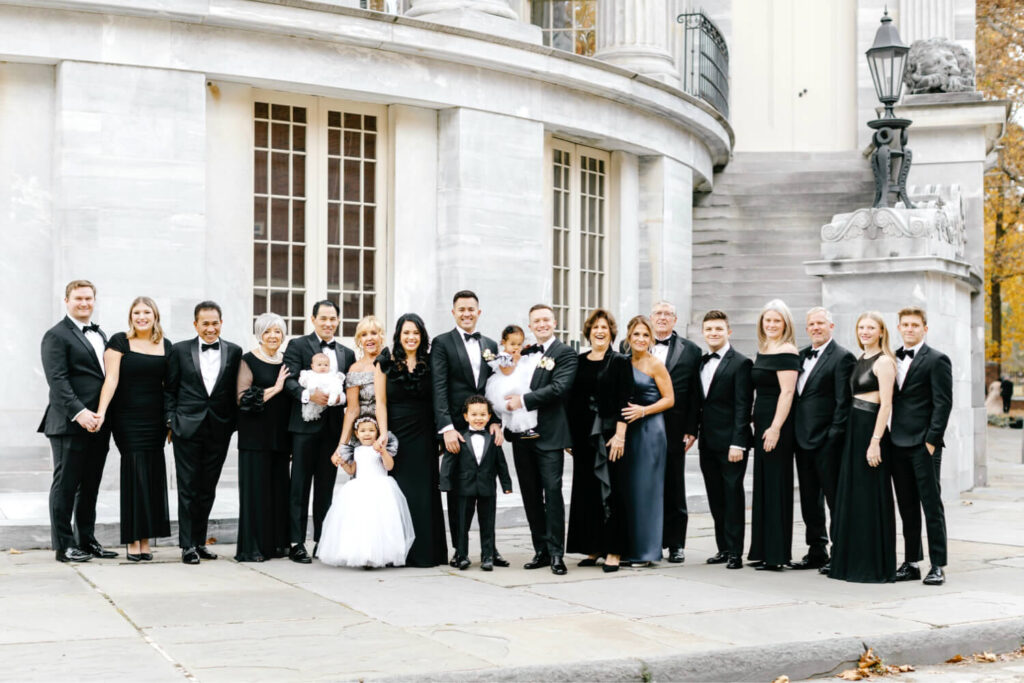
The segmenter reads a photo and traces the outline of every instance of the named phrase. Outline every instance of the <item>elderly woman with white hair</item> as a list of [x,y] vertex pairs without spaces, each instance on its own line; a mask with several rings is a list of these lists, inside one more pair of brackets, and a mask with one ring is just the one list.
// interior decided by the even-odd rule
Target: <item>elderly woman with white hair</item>
[[255,320],[254,333],[258,343],[255,348],[242,356],[237,383],[239,408],[238,427],[238,451],[239,524],[235,559],[240,562],[261,562],[267,559],[285,557],[289,549],[289,462],[291,442],[288,426],[291,405],[287,395],[282,393],[289,372],[283,363],[282,347],[286,336],[286,322],[276,313],[263,313]]
[[793,520],[793,481],[795,441],[792,408],[801,361],[796,345],[792,315],[784,302],[776,299],[767,303],[761,311],[757,325],[758,352],[751,372],[755,393],[753,409],[754,443],[754,486],[752,512],[751,543],[748,558],[757,569],[778,571],[791,560]]

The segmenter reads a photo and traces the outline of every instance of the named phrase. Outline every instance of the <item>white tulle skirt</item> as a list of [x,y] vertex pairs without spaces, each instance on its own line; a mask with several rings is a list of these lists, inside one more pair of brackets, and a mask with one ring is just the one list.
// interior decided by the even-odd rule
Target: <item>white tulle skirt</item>
[[410,512],[405,498],[394,479],[388,476],[357,476],[336,491],[330,508],[325,518],[318,549],[318,559],[325,564],[336,566],[365,567],[404,566],[406,558],[415,538]]
[[529,389],[530,376],[518,372],[506,376],[497,371],[488,378],[485,390],[485,396],[491,404],[496,414],[502,421],[502,426],[513,432],[523,432],[537,427],[537,410],[529,411],[523,408],[513,411],[507,410],[504,397],[512,394],[521,395],[527,393]]

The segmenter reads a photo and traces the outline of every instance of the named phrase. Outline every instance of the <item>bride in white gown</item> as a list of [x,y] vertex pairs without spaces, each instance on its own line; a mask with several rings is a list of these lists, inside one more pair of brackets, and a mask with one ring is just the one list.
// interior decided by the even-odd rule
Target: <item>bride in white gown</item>
[[999,415],[1003,413],[1002,408],[1001,385],[1000,380],[995,380],[989,386],[985,402],[986,415]]

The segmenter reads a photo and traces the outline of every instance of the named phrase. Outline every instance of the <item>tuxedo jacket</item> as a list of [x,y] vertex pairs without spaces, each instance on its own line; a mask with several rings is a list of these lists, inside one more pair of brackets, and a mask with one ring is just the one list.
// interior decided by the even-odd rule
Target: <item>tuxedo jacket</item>
[[495,480],[499,480],[503,491],[512,491],[512,485],[506,459],[502,448],[495,444],[493,436],[487,431],[484,435],[484,451],[483,456],[478,464],[470,439],[472,433],[467,429],[459,430],[464,440],[458,453],[450,453],[446,449],[442,458],[440,477],[440,490],[450,491],[463,496],[492,497],[496,495]]
[[[49,386],[49,402],[37,431],[48,436],[75,435],[84,435],[89,433],[72,419],[84,409],[97,410],[101,390],[104,380],[104,372],[96,355],[94,348],[85,335],[70,318],[65,317],[45,333],[41,345],[42,366]],[[103,332],[99,331],[105,345],[107,338]]]
[[[285,381],[285,391],[293,398],[288,428],[291,433],[316,434],[327,425],[340,433],[343,421],[345,407],[341,405],[327,407],[319,420],[307,421],[302,418],[302,399],[303,387],[297,382],[301,371],[309,369],[313,355],[323,352],[329,354],[330,348],[321,348],[319,336],[315,332],[308,335],[290,340],[284,353],[283,364],[288,368],[289,374]],[[355,361],[355,352],[335,339],[336,347],[334,351],[339,371],[345,374]]]
[[730,346],[720,361],[706,394],[698,374],[697,383],[700,399],[698,428],[699,434],[699,448],[701,452],[720,454],[728,451],[731,445],[746,449],[750,447],[752,437],[751,424],[753,389],[751,377],[752,361]]
[[698,430],[697,419],[698,410],[696,404],[700,399],[701,386],[700,379],[700,362],[702,355],[700,347],[673,331],[670,340],[665,364],[670,376],[673,387],[675,399],[674,406],[664,413],[665,424],[671,440],[680,440],[684,434],[696,435]]
[[483,358],[484,353],[488,351],[492,354],[497,355],[497,345],[495,341],[482,335],[479,342],[481,352],[479,380],[474,380],[472,368],[464,342],[460,337],[463,333],[461,329],[454,329],[439,335],[432,340],[430,352],[430,361],[433,389],[433,400],[435,425],[438,432],[450,424],[460,431],[467,427],[463,416],[463,405],[466,399],[473,395],[484,395],[486,382],[492,372],[491,368]]
[[[856,361],[855,356],[833,339],[822,351],[805,382],[803,390],[795,397],[794,416],[796,441],[799,449],[812,450],[819,448],[827,441],[834,441],[845,432],[852,399],[850,380]],[[801,362],[811,347],[801,349]]]
[[945,354],[923,343],[913,358],[901,387],[897,386],[893,399],[891,437],[892,443],[901,447],[909,447],[929,443],[939,448],[944,445],[943,438],[952,408],[952,369],[950,360]]
[[164,411],[168,426],[174,435],[190,439],[194,436],[205,419],[209,418],[211,427],[219,438],[227,438],[235,430],[237,414],[237,377],[242,353],[240,347],[220,338],[220,371],[212,391],[208,395],[202,376],[200,362],[200,339],[194,338],[173,344],[168,361],[164,389]]
[[578,365],[578,357],[573,349],[556,338],[543,354],[534,371],[531,380],[530,391],[523,396],[523,402],[526,410],[538,410],[538,425],[536,430],[541,436],[529,442],[537,449],[548,450],[561,450],[572,446],[571,436],[566,407]]

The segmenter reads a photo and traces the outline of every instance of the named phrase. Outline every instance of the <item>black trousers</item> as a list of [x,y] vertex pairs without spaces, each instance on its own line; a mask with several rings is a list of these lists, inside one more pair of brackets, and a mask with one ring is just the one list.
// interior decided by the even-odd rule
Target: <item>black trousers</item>
[[293,544],[304,543],[307,536],[310,492],[312,486],[313,510],[313,540],[319,542],[323,521],[331,504],[338,468],[329,460],[338,446],[339,434],[326,427],[314,434],[293,434],[293,448],[290,487],[290,512],[291,524],[290,539]]
[[672,549],[685,547],[688,522],[688,515],[685,482],[685,467],[686,461],[685,444],[682,440],[682,436],[676,429],[667,429],[668,445],[664,489],[664,518],[662,547]]
[[827,503],[830,516],[834,514],[836,493],[842,450],[842,446],[839,440],[827,440],[816,449],[806,450],[797,447],[795,451],[796,465],[799,484],[801,514],[805,525],[805,540],[809,550],[808,555],[813,559],[828,558],[827,546],[833,530],[826,530],[825,502]]
[[1005,414],[1010,412],[1012,401],[1012,396],[1002,396],[1003,409],[1003,413]]
[[54,468],[49,497],[49,508],[51,528],[51,544],[54,549],[61,552],[72,547],[84,548],[95,540],[96,502],[109,445],[110,435],[109,428],[94,434],[80,434],[49,437]]
[[493,560],[495,551],[495,534],[496,496],[471,496],[455,495],[456,501],[456,518],[458,522],[456,541],[456,552],[459,557],[468,557],[468,540],[469,532],[475,511],[477,516],[480,535],[481,560],[489,559]]
[[728,462],[728,452],[711,452],[701,449],[699,461],[707,492],[709,507],[713,518],[718,551],[737,556],[742,556],[743,552],[745,529],[745,497],[743,482],[747,466],[747,458],[746,453],[742,461],[735,463]]
[[937,448],[933,454],[929,454],[925,446],[921,445],[911,447],[892,446],[892,460],[890,466],[897,504],[902,522],[905,548],[905,561],[915,562],[923,559],[921,515],[923,509],[928,540],[930,562],[934,566],[945,566],[947,562],[947,541],[945,519],[939,481],[941,468],[941,447]]
[[231,434],[224,435],[220,429],[211,428],[207,418],[192,437],[188,439],[174,433],[172,440],[174,453],[178,495],[178,523],[179,547],[185,549],[206,544],[209,519],[215,498],[217,486],[226,457]]
[[554,556],[564,555],[565,525],[565,513],[562,489],[562,478],[564,463],[564,449],[550,450],[537,448],[529,441],[515,441],[513,446],[514,460],[522,498],[530,530],[535,553],[544,553]]

